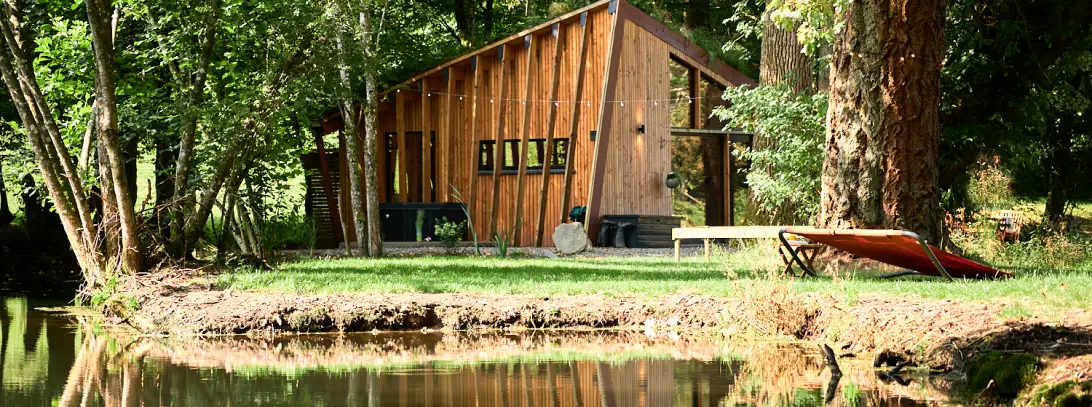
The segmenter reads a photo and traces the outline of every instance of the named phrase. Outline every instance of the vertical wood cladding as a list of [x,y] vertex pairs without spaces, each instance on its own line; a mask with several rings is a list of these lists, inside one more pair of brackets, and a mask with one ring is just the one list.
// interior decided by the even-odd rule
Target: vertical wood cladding
[[[456,188],[468,205],[480,240],[489,241],[492,225],[499,232],[507,231],[522,217],[515,240],[523,245],[535,245],[543,181],[547,188],[542,246],[552,246],[552,232],[570,208],[561,207],[566,199],[569,206],[587,205],[595,144],[590,134],[598,128],[602,100],[615,104],[611,117],[611,140],[602,159],[606,160],[599,214],[671,215],[671,197],[663,182],[671,167],[669,92],[669,62],[672,56],[690,62],[658,34],[659,27],[650,32],[643,25],[625,18],[619,68],[606,72],[612,17],[605,2],[586,10],[586,59],[580,64],[582,29],[580,15],[560,20],[555,38],[549,25],[526,32],[534,37],[525,48],[523,34],[504,43],[503,68],[495,45],[431,71],[402,86],[401,91],[388,93],[378,110],[380,191],[380,202],[429,201],[454,202]],[[480,141],[498,141],[494,148],[505,148],[505,140],[550,138],[570,140],[572,180],[566,194],[563,171],[531,171],[521,178],[516,171],[478,171]],[[614,95],[602,96],[605,75],[618,75]],[[577,98],[576,73],[579,68],[584,73]],[[551,96],[556,69],[558,80],[555,98]],[[428,151],[430,133],[435,134],[432,153]],[[341,195],[347,200],[347,185],[342,181]],[[580,110],[573,128],[573,116],[577,102]],[[559,56],[555,65],[555,44],[559,44]],[[550,111],[556,111],[551,127]],[[388,148],[398,151],[388,155]]]

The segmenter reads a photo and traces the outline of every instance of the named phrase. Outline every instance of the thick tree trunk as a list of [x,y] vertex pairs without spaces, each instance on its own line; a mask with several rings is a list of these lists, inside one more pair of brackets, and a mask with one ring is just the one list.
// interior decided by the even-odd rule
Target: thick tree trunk
[[475,7],[477,0],[455,0],[454,5],[454,13],[456,24],[456,29],[460,43],[464,46],[472,46],[476,44],[475,32],[476,30]]
[[763,28],[760,61],[760,85],[766,85],[789,84],[794,91],[799,92],[803,91],[812,93],[814,79],[812,58],[802,52],[803,45],[797,40],[795,29],[784,29],[779,26],[771,19],[769,9],[763,16]]
[[134,273],[143,269],[141,250],[134,207],[134,196],[126,176],[126,159],[119,146],[117,118],[117,104],[114,75],[115,65],[111,8],[108,0],[87,0],[86,5],[94,51],[95,81],[95,97],[98,107],[96,122],[97,137],[106,155],[115,208],[119,223],[118,228],[121,239],[121,256],[124,271]]
[[[185,239],[184,226],[190,208],[193,204],[192,197],[188,188],[188,175],[192,162],[192,156],[198,121],[198,108],[203,97],[208,68],[210,64],[216,39],[216,30],[219,20],[222,2],[218,0],[212,0],[210,12],[206,15],[205,29],[202,39],[199,60],[188,91],[187,102],[183,113],[181,130],[182,136],[176,156],[174,179],[174,190],[171,215],[171,239],[174,247],[180,246],[178,240]],[[180,81],[178,69],[173,68],[176,82]],[[178,83],[179,89],[185,89],[182,83]]]
[[[376,156],[378,149],[378,137],[376,107],[377,109],[377,88],[375,70],[367,69],[364,75],[366,96],[363,111],[363,120],[365,128],[364,169],[366,180],[366,202],[368,233],[368,255],[372,257],[383,257],[383,244],[379,212],[378,189],[378,166]],[[374,47],[372,42],[375,38],[371,31],[371,20],[370,13],[364,12],[359,15],[362,28],[362,47],[364,55],[371,61]]]
[[1048,190],[1044,213],[1043,223],[1050,226],[1053,230],[1059,231],[1065,216],[1065,212],[1068,200],[1069,180],[1069,170],[1072,160],[1072,139],[1071,135],[1072,127],[1069,119],[1062,119],[1057,125],[1053,126],[1053,133],[1050,138],[1050,146],[1049,159],[1045,166],[1049,170],[1048,177]]
[[[352,97],[352,87],[349,75],[349,68],[343,38],[343,33],[339,32],[336,39],[340,88],[340,106],[346,150],[346,156],[349,181],[352,222],[356,235],[356,249],[363,254],[366,246],[365,242],[368,237],[367,233],[361,169],[359,162],[361,143],[357,126],[358,118]],[[348,250],[349,243],[347,240],[346,245]]]
[[937,185],[939,120],[939,75],[943,54],[944,2],[939,0],[910,3],[888,0],[861,0],[850,3],[845,13],[845,27],[835,40],[831,64],[831,84],[828,117],[827,154],[824,163],[819,226],[831,228],[890,228],[914,231],[930,241],[939,243],[942,238],[942,216]]

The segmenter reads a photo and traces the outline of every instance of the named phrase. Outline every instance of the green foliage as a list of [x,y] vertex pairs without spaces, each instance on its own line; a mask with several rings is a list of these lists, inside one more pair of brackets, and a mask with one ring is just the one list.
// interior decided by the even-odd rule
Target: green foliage
[[771,11],[770,16],[778,25],[785,29],[790,29],[797,24],[797,37],[809,55],[815,55],[817,51],[826,45],[832,43],[836,35],[841,32],[845,25],[843,18],[843,11],[852,2],[848,0],[828,0],[806,1],[772,0],[767,3],[767,9]]
[[449,221],[446,217],[442,217],[437,224],[435,229],[436,233],[440,239],[443,246],[450,253],[454,253],[457,249],[459,242],[461,242],[466,232],[466,221],[458,222]]
[[472,215],[465,202],[459,190],[453,185],[451,185],[452,195],[455,198],[456,202],[462,203],[461,207],[467,218],[466,222],[471,235],[475,254],[479,256],[482,254],[481,251],[478,236],[475,229]]
[[969,202],[974,210],[983,209],[997,209],[1009,207],[1016,202],[1011,185],[1011,178],[998,166],[982,162],[972,173],[970,182],[967,188]]
[[787,85],[728,88],[724,97],[731,102],[730,106],[717,108],[714,113],[727,123],[728,128],[745,128],[753,131],[770,147],[735,151],[738,157],[750,161],[750,170],[747,175],[747,183],[757,204],[756,210],[773,222],[806,223],[813,219],[818,210],[822,165],[825,152],[823,145],[827,99],[822,93],[812,96],[794,93]]
[[269,219],[262,228],[261,244],[265,250],[303,249],[308,250],[314,249],[317,236],[316,224],[314,218],[295,212],[277,213]]
[[1001,401],[1013,400],[1023,390],[1025,386],[1030,385],[1041,366],[1039,359],[1034,355],[1025,353],[1012,355],[997,351],[991,351],[977,357],[969,363],[968,372],[968,390],[973,394],[987,394]]
[[514,237],[517,231],[514,227],[510,227],[507,231],[501,231],[501,233],[494,233],[493,239],[496,249],[495,256],[502,258],[508,257],[509,253],[510,244]]

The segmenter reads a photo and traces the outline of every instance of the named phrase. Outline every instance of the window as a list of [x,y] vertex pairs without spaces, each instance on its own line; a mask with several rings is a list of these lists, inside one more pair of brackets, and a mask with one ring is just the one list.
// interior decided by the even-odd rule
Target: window
[[[505,140],[501,149],[501,174],[518,174],[521,155],[521,140]],[[542,173],[544,167],[546,139],[531,139],[528,146],[527,161],[527,173]],[[480,140],[479,145],[478,170],[480,174],[492,174],[494,170],[494,162],[496,150],[496,142],[492,140]],[[566,166],[566,159],[569,143],[569,139],[554,139],[549,168],[551,173],[563,173]]]

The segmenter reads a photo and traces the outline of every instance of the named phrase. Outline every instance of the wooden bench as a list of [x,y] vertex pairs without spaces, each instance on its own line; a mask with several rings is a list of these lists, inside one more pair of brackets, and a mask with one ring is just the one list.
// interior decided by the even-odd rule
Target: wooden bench
[[709,227],[672,228],[672,239],[674,243],[674,253],[676,262],[680,262],[681,241],[685,239],[703,239],[705,257],[708,262],[710,258],[710,240],[715,239],[760,239],[765,238],[778,239],[778,232],[786,226],[715,226]]
[[[672,229],[672,237],[674,245],[675,262],[679,262],[681,255],[681,242],[685,239],[703,239],[705,261],[710,261],[710,244],[712,239],[778,239],[779,233],[786,226],[718,226],[716,227],[704,227],[676,228]],[[789,247],[810,266],[817,255],[825,246],[811,243],[801,240],[789,240]],[[783,245],[778,244],[780,256],[786,267],[783,273],[793,275],[791,252],[787,254]]]

